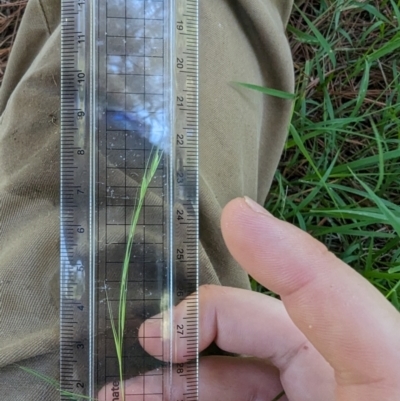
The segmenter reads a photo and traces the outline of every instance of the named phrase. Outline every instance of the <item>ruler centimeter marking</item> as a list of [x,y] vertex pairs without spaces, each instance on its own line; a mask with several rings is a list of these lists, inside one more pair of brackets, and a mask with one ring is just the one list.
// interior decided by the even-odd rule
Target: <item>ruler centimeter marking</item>
[[[128,283],[128,317],[123,360],[127,375],[144,375],[149,366],[154,366],[153,376],[161,375],[163,385],[157,390],[162,399],[169,399],[173,386],[184,388],[181,400],[198,400],[198,206],[198,0],[62,0],[61,93],[60,286],[60,368],[61,400],[71,399],[65,392],[96,398],[99,390],[108,382],[118,383],[116,357],[110,327],[110,318],[105,300],[107,291],[111,304],[116,303],[120,282],[119,277],[137,190],[153,145],[165,147],[163,159],[156,173],[144,205],[133,248],[132,275]],[[157,360],[146,355],[137,347],[137,327],[161,308],[167,310],[186,298],[186,315],[177,323],[170,314],[158,357],[173,356],[179,346],[189,363],[168,370],[157,368]],[[142,392],[135,395],[135,401],[158,393],[144,382]],[[105,401],[120,399],[113,394]],[[145,335],[142,341],[155,340]],[[130,318],[137,321],[130,327]]]

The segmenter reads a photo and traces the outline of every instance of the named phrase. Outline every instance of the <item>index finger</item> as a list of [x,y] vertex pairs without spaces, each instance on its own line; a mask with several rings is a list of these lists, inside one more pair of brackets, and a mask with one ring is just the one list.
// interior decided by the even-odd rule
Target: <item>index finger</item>
[[292,320],[333,367],[341,384],[363,383],[372,380],[391,380],[397,384],[398,374],[396,367],[400,366],[400,353],[398,338],[400,331],[400,320],[397,312],[378,291],[356,272],[329,252],[323,245],[304,232],[263,212],[263,208],[243,199],[236,199],[227,205],[222,214],[222,232],[227,245],[231,253],[247,272],[269,289],[279,294]]

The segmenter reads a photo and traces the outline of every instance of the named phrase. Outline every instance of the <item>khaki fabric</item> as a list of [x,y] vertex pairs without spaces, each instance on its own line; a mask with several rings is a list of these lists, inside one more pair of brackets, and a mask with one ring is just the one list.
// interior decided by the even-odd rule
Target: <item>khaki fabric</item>
[[[60,0],[30,0],[11,55],[0,94],[0,397],[1,401],[57,400],[59,396],[53,387],[22,371],[16,365],[21,365],[58,379],[59,363],[58,349],[59,345],[59,182]],[[249,288],[247,275],[232,259],[225,248],[220,231],[219,221],[222,207],[234,197],[248,195],[262,203],[266,197],[285,141],[291,106],[289,102],[233,86],[232,82],[238,81],[264,85],[287,91],[293,91],[293,65],[284,30],[293,4],[288,0],[201,0],[200,64],[200,198],[201,282]]]

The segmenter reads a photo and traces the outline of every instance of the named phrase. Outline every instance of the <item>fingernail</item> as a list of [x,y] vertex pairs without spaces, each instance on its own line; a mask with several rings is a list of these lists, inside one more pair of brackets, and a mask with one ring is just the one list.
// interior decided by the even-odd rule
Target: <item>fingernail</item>
[[254,212],[265,215],[270,216],[272,216],[271,213],[270,213],[263,207],[250,198],[246,196],[245,195],[244,199],[247,204]]

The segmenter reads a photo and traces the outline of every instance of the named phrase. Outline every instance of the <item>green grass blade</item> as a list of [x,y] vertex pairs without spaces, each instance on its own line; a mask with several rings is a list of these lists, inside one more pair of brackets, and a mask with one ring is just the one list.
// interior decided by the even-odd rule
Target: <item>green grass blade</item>
[[359,111],[364,102],[369,84],[370,76],[370,63],[366,60],[365,59],[364,73],[360,83],[360,87],[358,95],[356,104],[353,111],[352,112],[351,117],[355,117]]
[[394,0],[390,0],[390,1],[392,5],[394,14],[395,14],[398,25],[399,28],[400,26],[400,12],[399,5],[396,4]]
[[305,20],[308,26],[318,40],[326,55],[328,56],[332,63],[333,68],[336,68],[336,63],[337,65],[335,54],[331,46],[320,32],[318,29],[309,19],[297,6],[295,6],[303,19]]
[[292,34],[296,35],[297,40],[300,42],[309,44],[318,45],[319,43],[318,39],[314,36],[311,35],[305,32],[301,31],[294,27],[290,25],[287,28],[288,32],[292,33]]
[[[123,265],[122,268],[120,288],[119,295],[118,318],[117,322],[115,323],[110,304],[107,295],[107,302],[109,306],[109,311],[112,324],[112,328],[119,368],[120,382],[123,383],[123,350],[126,320],[127,300],[127,287],[128,283],[129,267],[132,251],[135,233],[146,195],[150,184],[157,170],[162,159],[163,154],[162,150],[156,149],[153,147],[150,152],[149,158],[147,162],[142,180],[139,189],[137,199],[132,216]],[[126,399],[125,398],[123,385],[121,383],[122,395],[122,400]]]
[[400,274],[398,273],[391,274],[391,273],[374,270],[369,272],[364,272],[364,277],[369,278],[383,279],[390,280],[400,280]]
[[285,391],[283,391],[280,393],[275,397],[270,401],[278,401],[285,395]]
[[369,195],[371,200],[373,200],[382,213],[386,218],[386,221],[393,227],[399,237],[400,235],[400,217],[394,215],[392,211],[387,208],[386,206],[378,196],[362,181],[350,170],[355,179],[363,186],[366,191]]
[[17,367],[26,372],[36,377],[49,384],[58,390],[60,390],[60,383],[56,380],[50,377],[48,377],[35,370],[23,366],[17,365],[16,364]]
[[375,17],[378,21],[381,21],[387,24],[390,24],[390,22],[387,17],[384,16],[376,7],[371,4],[365,3],[367,4],[362,4],[360,8],[368,12],[371,16]]
[[386,297],[387,299],[391,298],[391,296],[397,292],[398,288],[400,288],[400,279],[393,288],[387,293]]
[[304,210],[308,204],[312,202],[315,198],[321,189],[321,187],[325,186],[327,185],[327,181],[337,161],[338,155],[339,157],[339,152],[338,152],[323,176],[322,177],[321,179],[315,187],[305,199],[298,205],[294,211],[294,213],[298,213],[300,210]]
[[[340,165],[335,167],[332,172],[333,175],[341,173],[348,171],[348,169],[355,170],[360,168],[364,168],[376,165],[379,161],[379,155],[372,156],[366,157],[365,158],[351,162],[347,164]],[[383,162],[387,162],[394,159],[398,160],[400,157],[400,148],[395,150],[386,152],[383,155]]]
[[337,203],[333,195],[331,190],[324,181],[323,178],[318,169],[301,139],[295,127],[291,123],[290,128],[290,132],[298,147],[301,151],[304,156],[312,167],[317,175],[319,179],[322,183],[327,192],[330,196],[336,206],[338,207]]
[[388,272],[391,273],[396,273],[400,272],[400,265],[389,269]]
[[379,164],[378,162],[379,170],[379,174],[377,183],[375,188],[375,192],[378,192],[381,187],[384,180],[385,172],[385,167],[383,157],[384,152],[383,151],[382,142],[380,134],[372,118],[370,118],[370,122],[375,136],[378,150],[378,154]]
[[400,36],[398,33],[395,37],[388,42],[381,46],[381,48],[375,51],[371,54],[367,56],[367,60],[370,62],[376,61],[385,56],[394,52],[399,48],[400,48]]
[[297,96],[294,94],[279,90],[256,85],[247,83],[237,82],[236,83],[236,84],[246,88],[249,89],[257,91],[266,95],[267,95],[283,99],[294,100]]
[[47,383],[53,387],[54,388],[58,390],[63,397],[67,397],[71,399],[71,401],[88,400],[93,401],[97,401],[97,399],[82,395],[62,390],[61,389],[60,383],[56,380],[50,377],[44,375],[37,371],[23,366],[17,365],[16,366],[18,367],[22,370],[31,375],[36,377],[42,381]]

